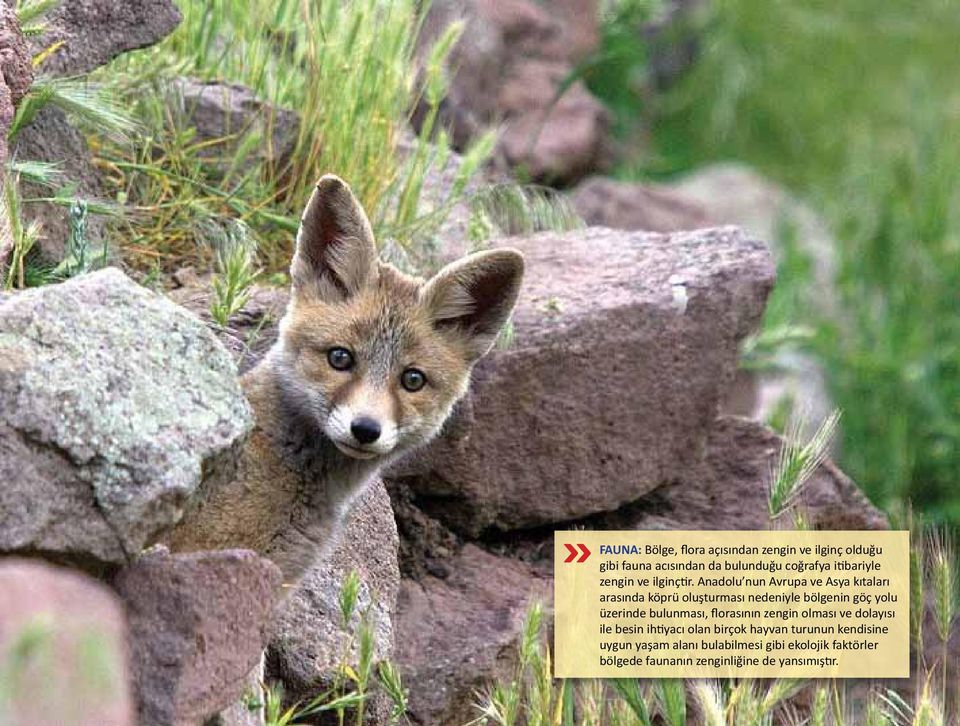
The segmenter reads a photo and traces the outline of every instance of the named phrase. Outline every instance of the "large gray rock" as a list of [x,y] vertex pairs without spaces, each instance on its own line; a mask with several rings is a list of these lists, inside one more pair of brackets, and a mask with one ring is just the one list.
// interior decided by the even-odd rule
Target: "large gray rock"
[[[576,187],[571,196],[574,207],[587,223],[623,229],[670,232],[712,225],[735,224],[760,239],[768,241],[776,258],[781,261],[797,251],[811,261],[812,283],[802,299],[805,305],[836,319],[840,308],[834,286],[836,270],[834,240],[827,225],[812,209],[779,185],[746,166],[728,163],[708,166],[668,184],[632,183],[597,177],[586,180]],[[731,398],[728,411],[767,421],[786,405],[803,412],[805,421],[803,433],[809,437],[833,410],[822,366],[808,354],[784,347],[758,371],[744,372],[739,382],[738,395]]]
[[283,578],[277,566],[249,551],[229,550],[172,555],[159,546],[119,573],[114,583],[126,606],[130,622],[132,668],[138,708],[138,723],[142,726],[169,726],[201,723],[238,701],[249,686],[248,675],[258,664],[268,639],[268,628]]
[[70,723],[79,726],[132,726],[135,722],[129,683],[126,619],[122,604],[113,592],[101,584],[83,575],[36,561],[8,558],[0,561],[0,723],[51,726]]
[[48,48],[56,43],[62,43],[58,50],[46,59],[43,66],[45,73],[56,76],[82,75],[107,63],[119,54],[155,44],[172,32],[180,22],[182,15],[172,0],[63,0],[44,16],[44,33],[32,41],[33,48],[38,51]]
[[204,148],[200,155],[222,161],[225,166],[229,166],[240,143],[249,143],[249,136],[255,134],[260,141],[255,147],[258,153],[247,158],[250,164],[256,158],[259,163],[281,163],[291,155],[297,142],[300,123],[298,114],[294,111],[277,107],[254,95],[253,91],[243,85],[214,81],[206,82],[190,78],[177,78],[168,90],[168,105],[183,115],[187,122],[196,132],[195,142],[220,142]]
[[498,243],[518,248],[526,256],[527,274],[514,319],[513,345],[507,350],[494,352],[478,365],[469,396],[438,441],[393,469],[389,476],[411,487],[426,511],[461,532],[474,536],[488,528],[507,530],[560,522],[614,509],[688,473],[701,460],[706,434],[735,371],[740,341],[757,326],[774,279],[773,263],[765,246],[732,227],[665,236],[593,228],[578,232],[508,239]]
[[[360,620],[360,613],[367,611],[375,638],[374,659],[379,660],[392,656],[394,641],[392,617],[396,604],[400,575],[397,561],[398,535],[389,497],[382,483],[378,480],[366,490],[352,511],[338,545],[329,559],[316,563],[283,605],[268,653],[268,678],[282,681],[290,700],[309,699],[329,688],[331,676],[342,659],[351,635],[341,627],[338,599],[344,579],[353,570],[360,576],[361,586],[356,614],[348,629],[355,632]],[[354,637],[350,664],[356,664],[357,641]],[[375,710],[384,704],[374,704]]]
[[200,485],[231,476],[233,455],[252,425],[251,412],[239,386],[233,360],[201,322],[168,300],[136,285],[116,269],[108,269],[60,284],[0,298],[0,482],[0,552],[37,552],[89,566],[122,564],[137,554],[157,533],[179,520],[184,504]]

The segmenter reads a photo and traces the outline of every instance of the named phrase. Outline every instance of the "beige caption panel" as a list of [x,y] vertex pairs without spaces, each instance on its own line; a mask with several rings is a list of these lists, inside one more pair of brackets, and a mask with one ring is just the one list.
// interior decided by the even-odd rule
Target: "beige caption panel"
[[558,531],[555,538],[555,677],[665,677],[892,678],[909,677],[909,532],[896,531]]

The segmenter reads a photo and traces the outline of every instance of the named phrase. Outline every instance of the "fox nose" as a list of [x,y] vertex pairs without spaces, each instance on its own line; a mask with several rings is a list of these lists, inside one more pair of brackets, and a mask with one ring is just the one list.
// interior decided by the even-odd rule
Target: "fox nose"
[[362,416],[353,420],[351,424],[351,432],[358,442],[362,444],[369,444],[374,442],[380,437],[381,431],[381,427],[378,421],[366,416]]

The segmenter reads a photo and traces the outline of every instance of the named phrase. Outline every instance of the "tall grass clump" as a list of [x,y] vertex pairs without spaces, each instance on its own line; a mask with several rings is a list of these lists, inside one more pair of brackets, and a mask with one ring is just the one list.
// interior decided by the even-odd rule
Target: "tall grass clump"
[[501,183],[487,186],[473,194],[470,200],[471,216],[467,233],[473,243],[480,243],[497,236],[528,235],[543,231],[569,231],[583,228],[584,224],[565,195],[549,188],[533,185],[520,186],[512,183]]
[[[944,594],[956,586],[956,553],[937,533],[911,540],[912,550],[926,565],[921,574],[920,612],[934,621],[940,649],[924,653],[911,638],[913,653],[910,684],[891,689],[888,682],[875,684],[864,700],[861,683],[843,680],[819,681],[808,679],[655,679],[552,679],[550,650],[542,632],[543,608],[538,603],[530,606],[517,645],[517,664],[512,672],[477,695],[477,717],[468,723],[474,726],[648,726],[652,724],[726,726],[772,726],[776,724],[819,724],[823,726],[946,726],[960,717],[960,704],[955,703],[960,664],[950,662],[946,642],[956,635],[956,602]],[[929,653],[934,653],[932,663],[927,661]]]
[[949,533],[935,530],[928,535],[926,550],[927,579],[930,587],[932,604],[931,611],[934,629],[941,646],[939,662],[940,686],[940,702],[947,705],[948,687],[949,656],[948,645],[960,604],[956,549]]
[[[553,679],[551,671],[552,657],[542,628],[543,606],[534,602],[528,609],[517,645],[517,661],[512,673],[478,694],[476,705],[478,716],[468,723],[472,726],[635,726],[705,724],[712,726],[763,726],[776,723],[803,723],[791,699],[810,686],[810,681],[786,679],[720,681],[692,679]],[[823,723],[858,723],[830,720]],[[830,701],[825,700],[825,713]]]
[[211,318],[222,328],[226,327],[231,316],[243,308],[249,298],[251,288],[256,280],[258,273],[254,266],[256,243],[248,229],[242,222],[237,221],[231,225],[217,245],[216,254],[216,272],[212,280],[214,294],[211,304]]
[[804,444],[800,440],[800,433],[803,427],[803,419],[801,415],[792,418],[785,434],[785,439],[772,475],[768,491],[768,513],[772,520],[792,509],[805,484],[824,460],[840,418],[840,411],[833,411],[822,423],[808,442]]
[[[425,203],[424,182],[431,169],[442,168],[450,156],[447,138],[436,122],[436,110],[446,91],[445,60],[463,28],[454,24],[428,49],[417,51],[420,28],[429,3],[408,0],[325,3],[255,0],[245,3],[214,0],[208,3],[186,3],[180,27],[158,47],[119,58],[100,74],[129,104],[146,131],[132,147],[96,140],[101,165],[108,170],[115,192],[131,209],[133,218],[118,237],[136,262],[157,260],[169,268],[210,248],[193,221],[238,218],[251,226],[261,240],[260,255],[268,272],[285,268],[300,214],[319,176],[331,171],[346,179],[367,211],[379,238],[393,237],[408,247],[425,246],[492,148],[491,137],[483,137],[465,155],[459,174],[449,190]],[[189,110],[169,101],[175,77],[182,75],[241,83],[268,104],[261,123],[234,130],[223,139],[196,141],[189,120]],[[270,148],[274,118],[270,106],[297,111],[301,120],[292,152],[281,157]],[[428,122],[420,140],[407,144],[409,113],[420,100],[426,104]]]
[[[94,257],[86,258],[86,218],[88,212],[107,213],[110,206],[75,197],[71,180],[62,178],[57,162],[45,162],[16,157],[7,160],[0,172],[0,281],[5,289],[20,288],[59,280],[88,271]],[[44,72],[43,63],[63,45],[62,40],[36,50],[31,59],[36,76],[18,105],[8,127],[6,142],[12,147],[23,130],[46,108],[55,107],[65,113],[70,122],[82,128],[96,128],[99,133],[118,142],[126,141],[137,126],[102,85],[88,82],[84,77],[50,78]],[[65,260],[40,262],[34,250],[44,233],[40,222],[27,220],[26,209],[35,202],[50,202],[60,205],[68,219],[70,230]],[[60,4],[60,0],[23,0],[12,4],[22,32],[28,38],[40,37],[46,29],[45,14]],[[50,192],[38,199],[25,195],[21,182]]]
[[302,208],[316,178],[331,169],[350,181],[363,205],[376,216],[388,190],[400,173],[395,152],[399,129],[418,91],[413,60],[421,13],[416,2],[405,0],[387,3],[371,0],[346,3],[254,2],[242,4],[219,0],[209,3],[192,3],[185,9],[183,23],[162,49],[179,62],[179,70],[202,78],[221,77],[243,83],[271,103],[298,111],[303,117],[287,181],[278,190],[280,203],[292,208]]
[[6,173],[0,180],[2,187],[0,191],[0,270],[3,274],[3,289],[7,290],[26,287],[27,281],[27,258],[40,236],[42,227],[38,222],[24,223],[22,199],[19,189],[19,178]]

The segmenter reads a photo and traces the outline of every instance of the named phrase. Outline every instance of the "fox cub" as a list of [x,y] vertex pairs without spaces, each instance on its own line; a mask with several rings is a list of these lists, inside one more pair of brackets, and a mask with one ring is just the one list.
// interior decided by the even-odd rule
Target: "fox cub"
[[503,249],[475,254],[449,265],[428,281],[408,276],[378,259],[370,223],[347,184],[331,174],[321,178],[303,214],[291,267],[292,291],[277,341],[261,363],[242,378],[242,385],[254,411],[255,423],[231,483],[204,491],[166,540],[173,551],[232,548],[250,548],[275,561],[289,584],[295,582],[330,548],[354,499],[388,462],[434,438],[457,400],[466,392],[472,365],[490,349],[515,305],[523,275],[523,259],[517,251]]

